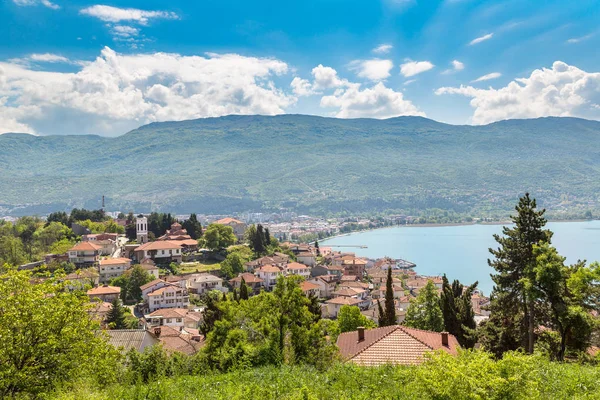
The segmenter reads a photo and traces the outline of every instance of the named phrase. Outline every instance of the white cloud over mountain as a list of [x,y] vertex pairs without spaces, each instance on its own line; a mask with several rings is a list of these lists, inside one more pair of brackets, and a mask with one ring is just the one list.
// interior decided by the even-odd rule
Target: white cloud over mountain
[[[176,120],[232,114],[274,114],[283,113],[286,107],[294,103],[296,98],[276,87],[272,79],[288,72],[288,64],[275,59],[248,57],[232,54],[210,54],[205,57],[163,53],[124,55],[115,52],[109,48],[104,48],[97,59],[84,65],[79,72],[73,73],[39,71],[15,63],[0,63],[0,132],[16,131],[25,132],[44,132],[60,130],[61,121],[55,121],[59,115],[79,126],[80,133],[89,132],[112,135],[122,133],[115,131],[116,127],[129,129],[141,124],[155,121]],[[49,130],[50,123],[59,125]]]
[[518,118],[534,118],[548,116],[569,116],[596,119],[600,119],[600,72],[590,73],[560,61],[555,61],[551,68],[535,69],[529,77],[516,79],[503,88],[497,89],[479,89],[471,86],[449,87],[441,87],[435,93],[439,95],[448,94],[458,94],[472,98],[470,103],[474,110],[472,122],[476,124],[483,124],[505,119]]

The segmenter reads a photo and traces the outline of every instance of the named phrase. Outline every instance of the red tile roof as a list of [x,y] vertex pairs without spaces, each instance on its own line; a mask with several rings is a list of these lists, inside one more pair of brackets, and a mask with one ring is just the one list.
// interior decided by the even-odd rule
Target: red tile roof
[[281,272],[281,269],[277,267],[270,265],[264,265],[258,269],[258,271],[265,272]]
[[223,225],[227,225],[232,223],[239,224],[243,224],[243,222],[233,218],[227,217],[222,219],[221,219],[214,222],[214,223]]
[[299,284],[299,285],[303,292],[306,292],[312,290],[316,290],[320,288],[320,286],[316,284],[306,281],[304,281]]
[[106,265],[115,265],[130,264],[132,261],[128,258],[108,258],[106,259],[102,259],[98,262],[101,266]]
[[156,279],[141,286],[140,287],[140,288],[142,291],[156,285],[160,283],[164,283],[166,282],[161,279]]
[[185,317],[188,312],[188,310],[180,308],[164,308],[155,311],[148,315],[150,317],[174,318],[181,318]]
[[101,249],[102,247],[93,243],[89,242],[85,241],[87,242],[81,242],[77,244],[68,251],[97,251]]
[[442,346],[442,333],[416,329],[398,325],[385,327],[365,330],[365,339],[359,342],[357,331],[339,334],[337,342],[341,355],[349,361],[364,365],[379,365],[388,363],[409,365],[422,362],[425,352],[441,349],[451,354],[455,355],[459,346],[456,338],[448,333],[448,346]]
[[248,283],[262,283],[264,280],[250,273],[243,273],[234,278],[229,281],[232,282],[241,282],[242,277],[243,277],[245,282]]
[[355,298],[349,297],[337,297],[326,301],[326,303],[332,304],[345,305],[356,305],[362,302],[361,301],[361,300]]
[[88,290],[87,293],[89,295],[101,295],[116,294],[120,294],[121,290],[121,288],[119,287],[111,286],[105,285],[107,286],[101,286]]
[[304,269],[309,269],[309,267],[303,264],[296,262],[292,262],[288,264],[287,264],[286,268],[289,269],[297,269],[295,270]]
[[148,242],[138,247],[134,250],[135,252],[142,251],[159,250],[180,249],[181,245],[177,242],[173,241],[156,241],[152,242]]

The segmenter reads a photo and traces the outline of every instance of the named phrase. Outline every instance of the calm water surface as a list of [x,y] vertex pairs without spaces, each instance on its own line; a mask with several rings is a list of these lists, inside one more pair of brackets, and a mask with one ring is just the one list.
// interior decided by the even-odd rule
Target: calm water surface
[[[417,264],[415,271],[424,275],[439,275],[446,273],[449,279],[458,279],[463,283],[468,284],[479,280],[479,287],[488,295],[494,285],[489,275],[493,270],[486,264],[490,254],[487,248],[498,246],[491,235],[502,232],[502,225],[466,225],[468,226],[426,227],[395,227],[357,233],[322,241],[321,246],[336,245],[367,245],[366,249],[356,248],[334,247],[333,250],[352,251],[361,256],[376,258],[387,256],[406,259]],[[552,243],[570,264],[580,259],[591,261],[600,261],[600,221],[588,221],[586,222],[549,222],[546,227],[554,232]]]

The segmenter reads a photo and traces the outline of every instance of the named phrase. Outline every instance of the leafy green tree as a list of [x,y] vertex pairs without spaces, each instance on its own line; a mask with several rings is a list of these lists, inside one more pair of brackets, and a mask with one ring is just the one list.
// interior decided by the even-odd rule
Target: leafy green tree
[[192,239],[199,239],[203,234],[201,223],[199,222],[195,213],[192,213],[189,218],[182,223],[182,227],[186,230]]
[[368,329],[376,327],[376,324],[371,320],[365,316],[361,314],[359,307],[353,306],[343,305],[340,309],[337,319],[340,331],[343,333],[357,330],[358,327],[364,327]]
[[466,288],[456,279],[451,286],[445,274],[444,276],[442,290],[440,297],[440,305],[443,316],[445,330],[455,336],[462,348],[473,348],[476,342],[476,323],[474,319],[474,312],[472,306],[471,300],[473,292],[477,286],[478,281]]
[[236,243],[236,239],[232,227],[219,224],[210,224],[205,231],[200,241],[200,245],[212,251],[219,251],[224,249]]
[[47,218],[47,224],[49,224],[53,222],[57,222],[62,224],[66,226],[69,226],[69,218],[66,212],[62,211],[58,212],[54,212],[49,214]]
[[540,242],[550,242],[553,232],[543,229],[547,221],[543,216],[545,210],[537,210],[536,201],[527,194],[519,199],[516,209],[517,215],[511,217],[514,227],[504,226],[503,231],[503,236],[494,235],[494,239],[501,246],[497,249],[489,249],[490,253],[494,256],[494,260],[488,260],[488,264],[498,272],[492,275],[495,286],[491,295],[490,318],[486,323],[484,332],[488,331],[493,337],[482,340],[497,348],[491,350],[498,354],[521,347],[530,353],[533,353],[535,321],[536,317],[535,299],[528,297],[524,285],[525,279],[533,280],[533,267],[535,263],[535,258],[532,247]]
[[125,329],[127,326],[126,316],[126,312],[120,302],[118,298],[115,298],[111,304],[111,308],[107,314],[106,321],[110,329]]
[[19,265],[23,264],[27,262],[27,256],[22,242],[20,238],[11,235],[8,235],[0,237],[0,264],[3,265],[4,264]]
[[549,321],[543,324],[557,331],[559,336],[559,345],[555,356],[558,361],[563,361],[567,350],[568,346],[577,351],[586,351],[590,343],[591,336],[595,323],[590,313],[592,307],[590,303],[595,299],[600,275],[600,268],[597,263],[587,268],[583,261],[571,266],[564,266],[565,258],[559,255],[555,248],[544,242],[534,246],[533,250],[536,261],[534,269],[534,280],[525,279],[524,288],[528,291],[528,296],[537,300],[547,302],[549,309]]
[[241,253],[237,252],[230,252],[225,259],[221,263],[221,270],[224,275],[229,279],[235,276],[244,271],[244,265],[249,259],[244,258]]
[[30,284],[31,275],[27,272],[10,269],[0,277],[0,398],[8,398],[21,396],[25,398],[38,398],[57,387],[70,384],[85,375],[109,383],[115,381],[119,373],[119,354],[117,350],[109,346],[102,335],[96,334],[97,323],[92,320],[86,311],[87,296],[68,290],[65,283],[57,279],[51,278],[37,284]]
[[440,300],[435,287],[432,281],[429,281],[420,291],[416,299],[412,299],[409,307],[407,311],[404,323],[407,326],[419,329],[441,332],[444,330],[444,322],[442,312],[440,308]]
[[122,275],[111,280],[111,285],[121,287],[121,298],[124,303],[131,302],[135,303],[142,300],[142,291],[140,287],[153,280],[153,276],[150,274],[139,265],[135,265]]

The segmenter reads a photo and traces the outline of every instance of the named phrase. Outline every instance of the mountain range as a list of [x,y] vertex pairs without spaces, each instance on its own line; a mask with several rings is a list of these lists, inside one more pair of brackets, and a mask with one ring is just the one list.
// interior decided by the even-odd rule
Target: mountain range
[[0,211],[6,214],[44,213],[76,207],[99,208],[104,194],[108,210],[146,212],[152,210],[175,212],[224,213],[286,209],[302,213],[326,214],[333,213],[416,212],[433,209],[480,215],[509,212],[520,194],[528,191],[552,211],[600,209],[600,122],[580,119],[551,117],[525,120],[508,120],[481,126],[450,125],[419,117],[400,117],[383,120],[367,119],[340,119],[301,115],[274,116],[230,116],[174,122],[152,123],[113,138],[90,135],[64,136],[38,136],[14,133],[0,135]]

